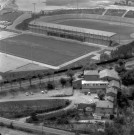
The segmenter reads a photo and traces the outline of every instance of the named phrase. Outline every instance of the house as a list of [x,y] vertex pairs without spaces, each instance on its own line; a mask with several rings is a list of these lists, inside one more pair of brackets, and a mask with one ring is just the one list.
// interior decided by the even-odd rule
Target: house
[[120,86],[121,88],[120,83],[120,82],[116,80],[111,80],[109,83],[109,87],[112,87],[118,89],[116,90],[120,90]]
[[103,115],[110,114],[108,115],[113,114],[113,109],[114,111],[113,107],[113,103],[109,101],[103,100],[105,101],[98,101],[96,104],[96,108],[95,113],[98,115]]
[[82,92],[85,93],[89,92],[93,93],[97,93],[98,90],[104,90],[105,93],[106,91],[107,86],[108,88],[108,81],[101,81],[103,80],[95,81],[90,81],[82,80]]
[[106,96],[105,100],[109,101],[113,103],[114,103],[114,97],[110,96]]
[[115,80],[119,81],[120,78],[119,77],[117,72],[113,69],[105,69],[101,71],[100,70],[99,75],[101,80],[107,80],[108,81]]
[[106,94],[108,96],[116,97],[117,95],[117,89],[113,87],[109,87],[108,89],[107,87]]
[[98,70],[85,70],[84,73],[84,80],[89,81],[95,81],[99,80],[99,75]]

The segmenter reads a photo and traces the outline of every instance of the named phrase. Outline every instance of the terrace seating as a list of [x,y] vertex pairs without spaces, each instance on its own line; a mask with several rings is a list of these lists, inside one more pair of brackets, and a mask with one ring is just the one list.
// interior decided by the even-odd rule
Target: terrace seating
[[114,16],[121,16],[119,17],[123,16],[123,14],[127,11],[123,9],[108,9],[106,13],[105,14],[105,15]]
[[0,16],[0,21],[5,21],[13,23],[13,21],[17,19],[23,12],[16,11],[18,12],[14,11],[16,12],[8,12],[1,15]]
[[134,11],[130,10],[131,11],[128,11],[124,17],[129,18],[134,18]]
[[51,12],[47,12],[46,15],[53,15],[66,14],[78,14],[76,13],[81,14],[81,13],[86,14],[95,14],[102,15],[105,10],[104,8],[97,8],[93,9],[76,9],[62,10],[58,10]]

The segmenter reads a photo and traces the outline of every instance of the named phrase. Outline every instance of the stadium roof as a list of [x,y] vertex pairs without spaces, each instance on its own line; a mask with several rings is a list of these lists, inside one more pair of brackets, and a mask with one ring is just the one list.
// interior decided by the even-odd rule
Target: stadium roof
[[99,35],[107,37],[111,37],[115,35],[116,33],[104,31],[97,30],[91,29],[82,28],[71,26],[63,25],[59,24],[49,23],[38,21],[39,22],[35,21],[32,21],[30,24],[32,25],[41,26],[54,28],[58,29],[57,28],[59,29],[71,31],[83,33],[95,35]]

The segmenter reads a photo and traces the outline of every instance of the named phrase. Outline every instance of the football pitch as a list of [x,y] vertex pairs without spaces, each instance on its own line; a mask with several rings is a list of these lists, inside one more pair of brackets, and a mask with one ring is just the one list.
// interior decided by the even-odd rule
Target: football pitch
[[75,42],[66,41],[62,40],[59,40],[49,37],[50,38],[33,35],[27,34],[23,34],[17,36],[1,40],[0,41],[0,51],[3,52],[16,56],[24,58],[38,62],[54,66],[58,66],[62,64],[67,62],[84,55],[89,53],[100,49],[99,47],[95,46],[90,46],[82,44]]

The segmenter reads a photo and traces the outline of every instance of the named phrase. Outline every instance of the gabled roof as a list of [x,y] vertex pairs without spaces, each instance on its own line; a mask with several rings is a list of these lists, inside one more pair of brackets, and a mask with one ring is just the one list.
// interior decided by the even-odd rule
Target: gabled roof
[[98,70],[85,70],[84,73],[84,75],[98,75],[99,76]]
[[120,84],[119,81],[113,80],[109,82],[109,87],[113,87],[120,88]]
[[114,98],[112,96],[108,96],[107,95],[106,100],[113,102],[114,102]]
[[107,87],[106,93],[112,93],[117,94],[117,89],[113,88],[114,87],[109,87],[108,89]]
[[108,108],[113,109],[113,103],[109,101],[103,100],[105,101],[98,101],[96,104],[96,108],[103,108],[107,109]]
[[118,80],[119,80],[119,77],[117,72],[113,69],[112,70],[108,69],[105,69],[99,72],[99,74],[101,79],[107,77],[112,78]]

